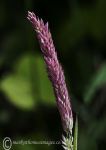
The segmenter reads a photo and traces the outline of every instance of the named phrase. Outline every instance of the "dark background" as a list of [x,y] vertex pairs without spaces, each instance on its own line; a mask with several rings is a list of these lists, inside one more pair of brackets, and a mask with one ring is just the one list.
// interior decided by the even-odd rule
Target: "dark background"
[[[26,18],[28,10],[33,11],[46,22],[48,21],[56,48],[58,55],[58,57],[64,69],[66,80],[71,98],[71,104],[72,102],[74,117],[76,113],[79,120],[78,150],[104,150],[106,146],[106,72],[106,0],[31,0],[0,0],[0,128],[1,150],[2,148],[2,142],[3,138],[8,136],[13,140],[19,141],[20,140],[45,141],[59,141],[63,132],[62,129],[60,117],[56,105],[51,85],[47,76],[44,63],[37,39],[31,25]],[[12,149],[17,150],[49,150],[62,149],[60,145],[32,145],[13,145]]]

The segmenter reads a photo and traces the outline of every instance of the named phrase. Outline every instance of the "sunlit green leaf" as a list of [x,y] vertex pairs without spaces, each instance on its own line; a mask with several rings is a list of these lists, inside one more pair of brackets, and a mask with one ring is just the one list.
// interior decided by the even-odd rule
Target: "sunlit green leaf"
[[31,109],[32,108],[38,103],[38,99],[40,103],[41,102],[42,102],[46,104],[51,104],[55,103],[54,96],[53,92],[52,87],[49,80],[47,76],[46,70],[44,64],[44,62],[42,58],[38,56],[29,55],[25,55],[16,63],[15,68],[15,72],[12,74],[4,78],[4,79],[1,84],[1,87],[2,89],[6,94],[11,102],[15,105],[21,108]]
[[15,75],[10,75],[12,76],[8,76],[2,83],[2,88],[6,93],[9,98],[10,101],[17,106],[28,109],[33,107],[34,105],[34,100],[31,93],[32,93],[31,90],[30,82],[25,80],[22,78],[18,77]]

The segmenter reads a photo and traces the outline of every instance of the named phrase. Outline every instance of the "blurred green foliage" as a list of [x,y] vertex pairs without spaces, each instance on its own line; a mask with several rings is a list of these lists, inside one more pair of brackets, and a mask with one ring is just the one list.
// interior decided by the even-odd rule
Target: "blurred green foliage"
[[[42,59],[38,55],[37,57],[33,55],[28,54],[25,56],[23,56],[19,62],[16,62],[15,65],[14,69],[14,73],[13,73],[5,78],[3,81],[2,79],[1,88],[4,92],[5,90],[6,95],[8,96],[10,101],[18,107],[18,106],[21,108],[32,109],[35,105],[39,104],[39,101],[37,101],[38,98],[41,99],[41,102],[48,103],[49,105],[53,103],[54,105],[55,101],[52,88],[47,77],[47,75],[45,71],[45,67]],[[38,78],[39,82],[38,82],[36,78]],[[46,85],[45,87],[44,89],[44,85]],[[48,91],[49,88],[49,93]],[[51,96],[51,100],[50,98]]]
[[91,82],[89,86],[85,92],[84,93],[84,98],[85,102],[90,103],[90,102],[92,99],[95,93],[95,91],[99,90],[99,88],[100,88],[106,84],[106,64],[103,64],[98,71],[98,72],[95,73],[94,77],[92,77]]
[[[92,0],[87,1],[81,0],[50,0],[35,0],[16,1],[0,0],[0,29],[1,33],[0,42],[0,138],[1,143],[0,147],[2,150],[2,141],[4,137],[11,137],[12,140],[22,140],[49,141],[60,141],[62,130],[60,117],[57,109],[52,87],[47,75],[45,66],[35,34],[30,24],[26,18],[28,10],[33,11],[40,17],[49,22],[49,24],[58,55],[58,57],[63,66],[69,91],[71,96],[71,100],[73,108],[73,112],[77,113],[79,121],[78,146],[78,150],[104,150],[106,141],[106,67],[106,0]],[[43,149],[47,150],[62,149],[61,145],[13,145],[13,150],[30,150]]]

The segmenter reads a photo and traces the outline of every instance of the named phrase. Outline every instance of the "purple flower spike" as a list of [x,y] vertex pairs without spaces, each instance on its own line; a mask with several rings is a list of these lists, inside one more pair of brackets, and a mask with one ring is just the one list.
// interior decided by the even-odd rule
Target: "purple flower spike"
[[65,81],[64,73],[61,66],[58,61],[57,54],[55,50],[55,49],[52,38],[50,31],[48,27],[48,23],[44,24],[43,20],[41,18],[41,20],[32,12],[28,12],[28,20],[32,23],[33,27],[37,34],[37,38],[38,38],[43,56],[45,61],[48,74],[50,80],[51,80],[53,87],[56,98],[58,109],[60,113],[61,118],[64,131],[68,132],[72,132],[73,124],[73,119],[72,112],[69,95],[68,92]]

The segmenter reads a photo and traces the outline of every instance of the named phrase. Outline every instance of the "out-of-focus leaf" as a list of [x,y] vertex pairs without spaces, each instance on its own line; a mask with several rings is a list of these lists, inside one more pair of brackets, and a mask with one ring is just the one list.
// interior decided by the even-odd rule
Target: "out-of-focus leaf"
[[8,96],[10,101],[15,105],[21,108],[27,109],[31,109],[39,102],[36,100],[40,100],[40,102],[51,104],[55,103],[54,98],[53,91],[49,80],[47,76],[45,68],[44,63],[41,57],[37,56],[38,57],[31,55],[25,55],[25,56],[21,58],[21,59],[15,66],[15,73],[10,75],[5,78],[4,79],[1,84],[1,87],[4,92],[6,92],[7,96]]
[[92,139],[93,138],[97,140],[103,137],[104,136],[105,138],[104,132],[105,134],[106,126],[106,118],[104,117],[105,118],[100,118],[102,119],[92,121],[89,125],[89,127],[87,131],[89,134],[90,135],[92,135]]
[[54,103],[55,105],[55,100],[53,92],[52,86],[48,78],[48,75],[46,71],[46,67],[44,63],[44,61],[41,57],[37,57],[36,59],[36,63],[38,76],[38,80],[39,82],[38,83],[39,89],[39,93],[40,99],[43,100],[41,101],[45,103],[45,102],[49,104],[53,104]]
[[19,106],[19,107],[28,109],[33,107],[34,105],[34,100],[32,96],[30,82],[21,78],[16,75],[12,75],[8,77],[2,82],[2,88],[6,93],[9,98],[10,101],[17,106]]
[[103,0],[99,0],[94,4],[96,4],[95,7],[90,8],[84,7],[86,8],[77,6],[79,4],[77,4],[73,10],[71,8],[71,14],[69,18],[67,18],[67,20],[63,22],[59,28],[59,32],[57,36],[59,40],[58,42],[60,47],[65,50],[65,51],[69,49],[70,45],[72,48],[74,44],[75,46],[77,42],[81,40],[82,40],[86,33],[88,33],[94,37],[99,39],[100,40],[106,33],[105,26],[106,28],[106,23],[105,19],[106,9],[105,10],[106,2]]
[[85,93],[84,91],[84,99],[86,103],[92,102],[91,101],[96,91],[102,86],[106,83],[106,64],[103,64],[96,74],[95,74],[91,80],[90,84],[87,89]]
[[89,137],[88,135],[84,129],[83,130],[85,131],[80,132],[79,136],[80,134],[79,141],[80,144],[79,145],[79,150],[81,149],[82,150],[97,150],[97,146],[96,142],[98,142],[92,137],[92,133]]

